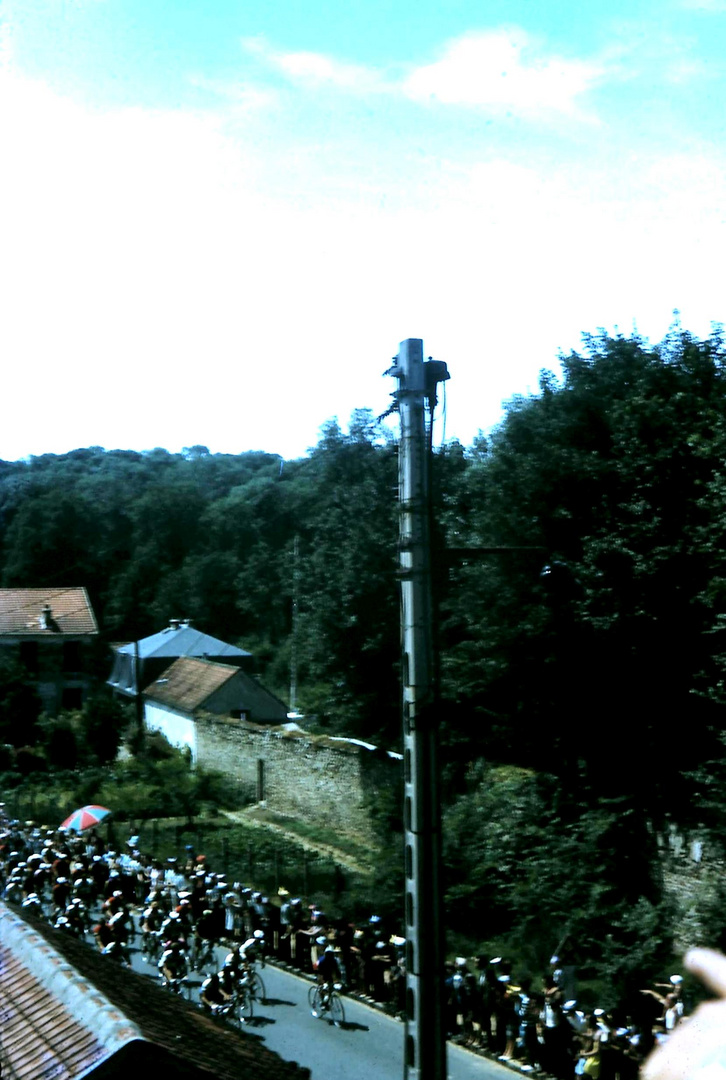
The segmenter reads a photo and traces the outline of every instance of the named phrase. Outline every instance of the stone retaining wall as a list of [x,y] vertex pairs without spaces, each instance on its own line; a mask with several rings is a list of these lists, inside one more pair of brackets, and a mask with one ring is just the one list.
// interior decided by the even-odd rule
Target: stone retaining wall
[[347,740],[314,735],[295,729],[265,726],[224,717],[206,716],[196,719],[197,739],[197,761],[203,767],[221,772],[237,786],[241,802],[262,801],[271,810],[364,838],[370,837],[369,808],[380,792],[403,781],[400,757]]

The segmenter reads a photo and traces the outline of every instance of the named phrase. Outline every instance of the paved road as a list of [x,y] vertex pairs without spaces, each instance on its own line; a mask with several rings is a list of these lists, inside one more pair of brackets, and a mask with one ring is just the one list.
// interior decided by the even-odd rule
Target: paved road
[[[296,1061],[311,1070],[312,1080],[392,1080],[401,1080],[403,1069],[403,1025],[382,1013],[350,998],[344,996],[345,1024],[339,1029],[326,1020],[312,1017],[308,1003],[309,980],[268,965],[261,972],[267,990],[267,1002],[262,1005],[255,1004],[255,1017],[245,1028],[250,1037],[259,1039],[285,1059]],[[448,1074],[451,1080],[512,1080],[512,1073],[504,1067],[454,1046],[448,1046]],[[139,951],[133,950],[132,958],[134,969],[155,975],[155,968],[143,962]],[[192,986],[191,995],[196,1000],[202,977],[191,975]],[[227,950],[218,950],[219,966]]]

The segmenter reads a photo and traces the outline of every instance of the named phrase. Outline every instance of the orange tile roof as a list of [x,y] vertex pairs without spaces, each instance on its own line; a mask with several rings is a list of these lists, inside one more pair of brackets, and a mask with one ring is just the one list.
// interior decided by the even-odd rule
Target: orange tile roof
[[145,690],[145,695],[154,701],[181,709],[187,712],[192,712],[197,709],[215,692],[231,678],[238,674],[241,670],[237,667],[190,657],[181,657],[164,670],[163,675]]
[[[97,634],[98,628],[86,589],[81,587],[64,588],[18,588],[0,589],[0,635],[39,635],[51,637],[60,634],[80,635]],[[42,612],[47,605],[50,609],[50,618],[46,620]]]
[[104,1046],[86,1026],[74,1020],[67,1010],[32,973],[27,970],[20,959],[10,949],[0,946],[0,964],[2,968],[2,986],[6,990],[0,1010],[3,1038],[3,1054],[7,1063],[12,1062],[12,1076],[20,1080],[43,1080],[47,1077],[73,1078],[107,1057]]
[[255,1038],[222,1025],[202,1013],[196,1005],[169,994],[147,976],[118,966],[92,947],[0,902],[0,1022],[2,1026],[2,1073],[19,1080],[67,1080],[94,1075],[97,1068],[103,1076],[180,1076],[209,1080],[310,1080],[310,1070],[281,1058]]

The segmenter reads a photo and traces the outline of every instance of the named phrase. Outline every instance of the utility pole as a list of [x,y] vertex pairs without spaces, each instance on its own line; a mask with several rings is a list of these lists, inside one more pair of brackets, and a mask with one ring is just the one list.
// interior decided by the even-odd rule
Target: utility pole
[[399,536],[402,639],[402,702],[403,720],[406,962],[406,1021],[404,1075],[409,1080],[446,1080],[446,1049],[444,1015],[444,945],[441,912],[441,820],[438,774],[438,717],[436,709],[432,623],[429,453],[425,413],[426,401],[435,402],[437,383],[449,378],[445,363],[423,361],[423,342],[419,339],[406,339],[388,372],[398,380],[398,390],[393,394],[400,416],[399,476],[400,532]]
[[291,714],[297,714],[297,642],[298,620],[299,564],[299,533],[294,536],[293,561],[293,583],[291,633],[290,680],[290,695],[289,708]]

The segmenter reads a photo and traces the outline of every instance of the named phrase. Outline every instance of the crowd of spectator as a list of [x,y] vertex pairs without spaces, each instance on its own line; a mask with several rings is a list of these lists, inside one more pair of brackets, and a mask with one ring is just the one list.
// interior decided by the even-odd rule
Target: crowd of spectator
[[515,980],[511,965],[501,957],[487,958],[482,956],[471,962],[462,956],[447,967],[447,1034],[461,1043],[488,1050],[500,1060],[516,1066],[523,1072],[541,1071],[560,1080],[573,1080],[577,1076],[588,1076],[595,1080],[634,1080],[644,1060],[657,1045],[665,1041],[684,1017],[681,975],[670,975],[668,982],[640,990],[626,1005],[606,1012],[603,1008],[585,1009],[578,1007],[576,969],[553,955],[549,969],[537,987],[530,979]]
[[[304,973],[314,973],[324,951],[333,949],[345,988],[402,1015],[405,996],[405,940],[376,913],[361,923],[329,918],[324,911],[281,887],[273,900],[238,881],[230,882],[189,845],[183,858],[161,861],[141,851],[138,837],[132,835],[119,851],[110,848],[96,829],[79,834],[8,820],[0,803],[0,883],[3,899],[51,921],[60,931],[91,939],[102,953],[125,963],[135,940],[147,959],[155,960],[164,946],[174,941],[198,971],[214,966],[216,946],[234,947],[250,941],[262,942],[265,954]],[[525,1072],[541,1071],[561,1080],[573,1080],[579,1074],[597,1080],[632,1080],[656,1043],[664,1041],[683,1018],[682,979],[676,974],[660,985],[643,989],[625,1008],[609,1012],[578,1007],[575,967],[554,957],[541,983],[515,978],[513,966],[502,957],[459,958],[447,965],[445,984],[447,1037],[491,1054]]]

